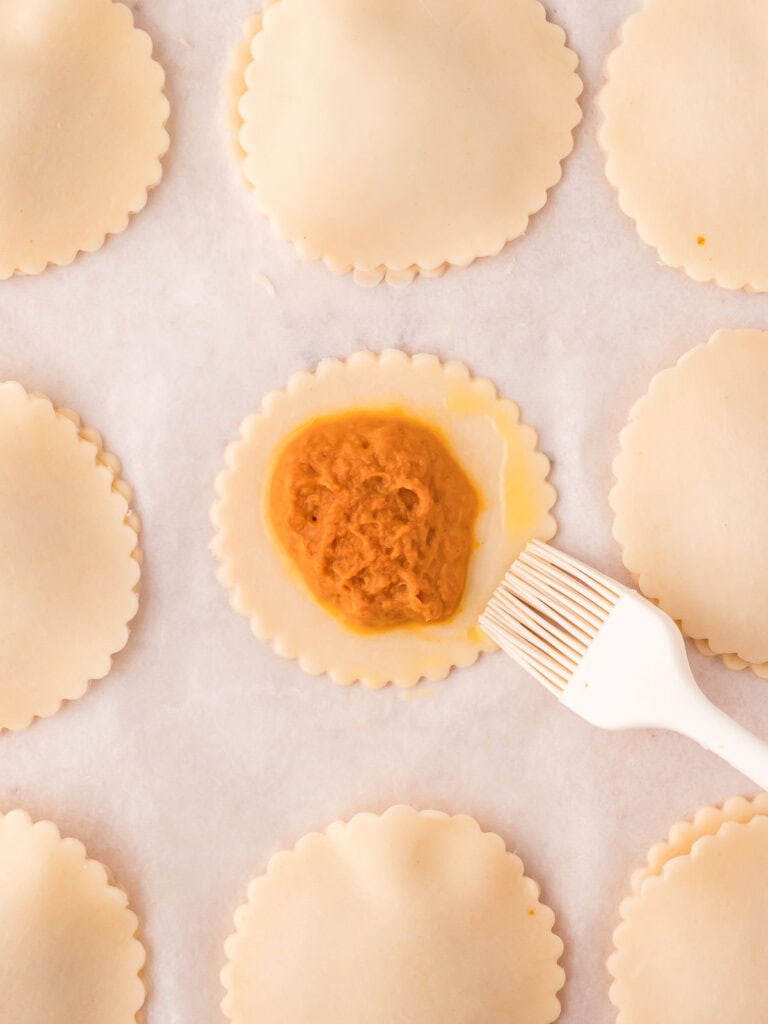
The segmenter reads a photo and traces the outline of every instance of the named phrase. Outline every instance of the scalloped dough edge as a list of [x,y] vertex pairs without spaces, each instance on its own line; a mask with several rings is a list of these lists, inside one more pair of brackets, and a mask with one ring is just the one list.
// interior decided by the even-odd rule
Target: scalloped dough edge
[[[562,180],[565,163],[574,150],[576,131],[584,117],[579,100],[584,88],[579,72],[579,55],[569,46],[566,32],[559,24],[550,20],[542,0],[535,0],[539,15],[560,39],[561,45],[574,59],[573,74],[580,86],[572,99],[577,111],[570,129],[570,146],[565,146],[551,181],[546,184],[526,215],[505,235],[498,234],[493,241],[476,244],[461,255],[454,255],[433,266],[413,264],[407,267],[395,267],[384,264],[373,267],[360,267],[350,264],[340,264],[331,257],[312,251],[298,239],[292,239],[282,229],[278,219],[264,212],[257,202],[254,207],[259,217],[267,220],[275,237],[293,246],[300,258],[305,262],[320,261],[336,276],[351,274],[355,283],[362,287],[374,287],[384,282],[395,287],[404,287],[414,282],[417,277],[439,278],[449,269],[464,269],[477,260],[496,256],[508,245],[525,235],[530,221],[547,203],[549,194]],[[249,191],[254,192],[254,185],[247,177],[244,166],[247,155],[240,142],[240,133],[243,123],[238,107],[247,90],[244,79],[249,65],[250,49],[254,38],[263,28],[264,14],[280,0],[264,0],[261,11],[246,20],[239,41],[232,49],[230,70],[225,78],[225,94],[227,105],[226,122],[231,151],[238,163],[240,180]]]
[[646,864],[633,873],[630,883],[630,894],[623,899],[619,907],[620,922],[613,932],[613,950],[607,961],[608,972],[613,980],[609,992],[609,1000],[619,1012],[616,1024],[626,1024],[620,1000],[620,980],[615,970],[622,936],[634,908],[642,899],[645,888],[661,884],[668,875],[674,872],[682,859],[696,856],[702,845],[713,842],[723,832],[752,825],[755,821],[768,818],[768,793],[761,793],[750,800],[743,797],[732,797],[720,805],[706,806],[697,811],[693,820],[681,821],[672,826],[667,839],[654,845],[649,852]]
[[740,796],[730,798],[721,805],[709,805],[699,809],[692,820],[681,821],[672,826],[666,839],[654,845],[649,851],[646,864],[635,871],[631,878],[630,887],[634,895],[639,895],[643,884],[647,878],[659,875],[667,863],[676,857],[688,855],[697,841],[706,835],[715,835],[726,822],[748,823],[753,817],[760,815],[768,816],[768,793],[763,792],[751,799]]
[[347,686],[359,683],[369,689],[382,689],[391,684],[403,689],[411,688],[421,681],[438,682],[444,680],[454,668],[466,668],[474,664],[481,655],[498,649],[483,633],[471,648],[467,646],[463,657],[446,658],[439,669],[404,673],[396,678],[378,679],[336,668],[315,656],[302,653],[291,636],[265,628],[259,611],[250,609],[235,578],[231,553],[224,542],[225,512],[228,505],[228,480],[238,472],[240,453],[248,444],[253,430],[282,403],[312,387],[314,383],[349,368],[353,371],[390,363],[435,369],[456,379],[506,411],[526,442],[526,449],[538,466],[537,480],[542,494],[547,493],[542,505],[541,524],[535,536],[549,542],[557,533],[557,523],[552,512],[559,495],[550,480],[551,461],[539,448],[538,431],[521,419],[518,405],[511,399],[500,397],[495,385],[489,378],[473,376],[465,364],[458,361],[443,361],[434,355],[423,353],[409,355],[399,349],[386,349],[379,352],[362,350],[345,359],[332,357],[321,360],[313,372],[299,371],[291,376],[283,389],[272,391],[263,397],[259,411],[247,415],[241,423],[238,436],[225,447],[223,467],[214,483],[215,499],[209,515],[215,533],[210,543],[210,549],[218,563],[217,579],[228,592],[230,608],[249,619],[252,633],[261,640],[269,643],[279,656],[296,661],[301,669],[310,676],[327,675],[335,685]]
[[137,599],[137,606],[133,615],[125,624],[126,633],[123,645],[108,656],[104,671],[83,682],[81,691],[63,698],[58,698],[39,712],[22,718],[9,725],[0,724],[0,731],[19,732],[29,727],[35,720],[52,717],[67,703],[77,700],[84,696],[94,683],[106,677],[111,670],[114,658],[127,646],[130,634],[130,624],[138,612],[138,601],[144,557],[140,542],[140,537],[142,526],[140,517],[133,507],[134,495],[133,489],[121,476],[122,470],[120,459],[104,448],[102,436],[98,431],[83,424],[78,414],[68,408],[55,406],[49,397],[39,392],[29,392],[17,381],[1,381],[4,386],[10,385],[21,390],[30,402],[40,401],[48,405],[57,417],[72,424],[77,440],[91,445],[94,450],[94,465],[104,467],[112,477],[111,490],[125,501],[127,508],[124,523],[136,534],[136,543],[131,555],[138,567],[138,578],[132,590]]
[[126,211],[104,230],[96,229],[73,249],[66,249],[62,253],[32,261],[23,269],[0,263],[0,281],[14,277],[37,276],[50,267],[69,267],[80,254],[96,252],[103,248],[109,238],[123,233],[129,225],[131,218],[141,212],[146,207],[150,192],[160,184],[163,176],[163,160],[170,148],[170,136],[166,128],[170,117],[170,104],[165,91],[167,78],[165,70],[154,55],[154,43],[148,32],[136,26],[133,10],[120,0],[107,0],[111,5],[125,12],[129,20],[131,30],[141,37],[148,58],[159,70],[159,93],[162,109],[159,125],[164,140],[152,162],[152,173],[148,177],[146,185],[138,188]]
[[541,885],[526,874],[524,864],[519,856],[507,848],[505,841],[495,832],[485,831],[473,816],[465,814],[452,815],[438,810],[417,810],[409,805],[399,804],[390,807],[384,813],[361,812],[346,820],[337,820],[322,830],[305,834],[292,848],[279,851],[270,858],[264,872],[252,878],[247,887],[246,901],[237,908],[233,916],[234,930],[225,941],[225,952],[227,963],[220,972],[220,982],[226,993],[221,1003],[222,1011],[231,1024],[247,1024],[242,1019],[233,1015],[231,1009],[231,987],[232,961],[237,954],[240,943],[240,932],[250,908],[257,901],[260,888],[271,878],[281,873],[290,865],[295,855],[300,855],[322,845],[339,833],[362,825],[394,820],[403,822],[424,819],[447,823],[486,843],[495,845],[500,852],[513,863],[531,898],[542,911],[546,911],[550,920],[549,932],[559,945],[559,954],[554,962],[560,973],[560,983],[555,993],[561,992],[566,980],[565,973],[560,963],[564,952],[564,943],[555,931],[556,917],[553,910],[541,901]]
[[[687,350],[674,365],[666,367],[655,374],[650,383],[646,392],[632,405],[627,422],[619,434],[619,450],[612,463],[613,485],[609,493],[609,505],[614,514],[612,536],[619,546],[623,564],[645,597],[661,607],[661,596],[647,589],[647,578],[640,567],[636,556],[627,541],[617,505],[617,495],[620,488],[619,479],[624,456],[624,445],[632,430],[638,410],[653,398],[662,381],[673,375],[691,359],[695,358],[701,351],[717,344],[721,336],[740,332],[723,329],[719,329],[707,341]],[[768,662],[754,664],[741,659],[737,653],[715,651],[707,638],[694,636],[686,630],[684,620],[676,619],[676,623],[682,634],[693,642],[698,652],[707,657],[719,658],[726,667],[734,671],[741,671],[748,668],[759,678],[768,680]]]
[[[602,118],[597,134],[598,142],[605,159],[605,172],[607,180],[616,193],[619,207],[626,217],[632,222],[641,241],[656,252],[662,264],[670,269],[681,270],[692,280],[698,283],[711,285],[732,291],[742,291],[749,294],[768,291],[768,285],[759,287],[749,282],[734,281],[721,273],[702,273],[687,265],[685,259],[673,256],[665,244],[653,239],[646,227],[640,214],[635,211],[625,189],[621,187],[607,137],[606,121],[609,115],[607,96],[611,81],[612,66],[616,59],[616,52],[632,39],[637,24],[641,22],[644,14],[649,8],[658,4],[660,0],[644,0],[642,7],[631,14],[625,19],[618,33],[618,40],[603,64],[603,83],[596,102]],[[765,670],[768,679],[768,664]]]
[[[243,122],[239,112],[239,104],[246,91],[245,74],[251,59],[251,46],[255,37],[262,28],[264,11],[279,0],[264,0],[260,11],[247,18],[243,27],[241,37],[232,49],[229,68],[224,80],[224,109],[225,125],[229,149],[236,163],[238,180],[247,191],[252,192],[253,188],[245,173],[244,166],[247,154],[241,145],[239,137]],[[449,265],[445,263],[437,267],[430,269],[413,266],[400,270],[389,269],[383,265],[370,270],[353,268],[339,269],[328,265],[330,270],[338,276],[351,271],[355,283],[364,288],[376,286],[384,281],[395,287],[403,287],[413,282],[419,275],[428,278],[442,277]],[[258,218],[267,219],[254,203],[254,209]]]
[[143,1024],[145,1007],[149,992],[147,977],[149,954],[143,939],[141,923],[138,916],[131,906],[127,891],[119,885],[111,868],[103,862],[89,857],[84,843],[79,839],[72,837],[62,837],[59,827],[50,819],[35,819],[23,808],[15,807],[8,811],[0,811],[0,824],[5,820],[17,821],[21,827],[33,832],[46,835],[50,841],[62,844],[77,852],[83,871],[90,873],[103,879],[104,887],[110,899],[114,900],[131,918],[133,929],[130,940],[130,945],[137,947],[137,981],[141,991],[137,990],[137,1006],[134,1012],[132,1024]]

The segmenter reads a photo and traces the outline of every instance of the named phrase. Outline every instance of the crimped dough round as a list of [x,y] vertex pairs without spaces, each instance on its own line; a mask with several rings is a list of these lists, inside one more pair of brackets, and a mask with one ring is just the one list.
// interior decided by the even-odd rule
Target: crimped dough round
[[641,590],[680,623],[684,632],[724,658],[727,665],[750,664],[762,672],[768,667],[768,552],[764,540],[768,509],[768,476],[765,457],[768,450],[768,332],[744,330],[718,332],[707,345],[692,350],[674,367],[656,376],[646,396],[637,403],[621,436],[621,451],[614,464],[616,483],[610,498],[615,513],[614,534],[622,548],[624,563],[637,579]]
[[[225,456],[226,467],[218,477],[212,518],[216,531],[212,549],[220,562],[219,578],[230,592],[232,607],[249,618],[255,635],[271,641],[279,655],[298,659],[302,668],[312,674],[328,673],[336,684],[360,682],[375,689],[391,682],[407,688],[423,677],[442,680],[453,667],[471,665],[482,651],[495,649],[477,625],[480,614],[514,558],[531,538],[551,539],[557,527],[550,512],[557,495],[548,480],[548,459],[538,451],[536,431],[520,422],[516,404],[498,397],[490,380],[472,377],[461,363],[441,363],[436,357],[389,350],[378,355],[362,351],[345,362],[324,359],[315,372],[292,376],[285,391],[266,396],[259,411],[243,420],[240,438],[228,446]],[[273,535],[266,503],[270,475],[276,452],[293,432],[317,418],[348,412],[398,411],[436,429],[470,479],[481,502],[475,526],[475,549],[470,558],[467,581],[459,612],[449,620],[367,634],[348,627],[317,602]]]
[[364,814],[304,838],[293,851],[275,856],[266,873],[249,884],[248,901],[235,915],[236,932],[225,945],[229,963],[221,977],[227,992],[222,1008],[234,1024],[404,1024],[551,1024],[561,1014],[557,995],[565,980],[558,962],[564,946],[553,932],[554,914],[539,899],[539,886],[525,875],[520,858],[506,851],[499,836],[482,832],[474,819],[397,807],[380,817]]
[[[562,161],[573,148],[572,133],[581,116],[577,100],[582,88],[575,54],[566,47],[563,30],[548,22],[539,0],[480,0],[469,7],[460,0],[393,0],[384,6],[376,0],[280,0],[267,4],[261,21],[248,23],[253,40],[243,89],[230,82],[230,100],[238,99],[245,175],[253,188],[256,204],[281,238],[292,241],[305,259],[321,258],[336,272],[354,271],[358,283],[407,283],[418,271],[439,272],[447,265],[467,266],[476,257],[494,254],[525,231],[530,216],[545,204],[547,191],[559,181]],[[242,76],[243,49],[236,49],[234,64]]]
[[636,223],[640,238],[657,249],[664,264],[683,268],[692,278],[734,289],[768,290],[768,149],[765,126],[768,121],[768,91],[765,87],[765,54],[768,47],[768,6],[754,0],[646,0],[644,8],[625,23],[620,46],[612,53],[607,66],[607,82],[599,100],[605,117],[600,138],[607,155],[607,176],[618,190],[621,207]]
[[159,183],[162,171],[160,160],[170,143],[164,127],[170,109],[163,93],[164,72],[151,57],[152,43],[147,34],[134,28],[131,11],[123,4],[99,0],[0,0],[0,280],[16,273],[37,274],[49,264],[70,264],[78,252],[99,250],[108,234],[123,232],[131,215],[145,207],[148,189]]
[[128,624],[137,611],[140,553],[138,549],[139,518],[129,508],[133,492],[119,477],[119,460],[103,451],[99,434],[82,426],[77,416],[68,410],[56,410],[46,397],[28,394],[17,382],[0,383],[0,561],[0,723],[0,728],[22,729],[36,717],[48,717],[58,710],[62,701],[81,697],[90,682],[109,673],[112,655],[124,648],[128,638]]
[[765,866],[768,861],[768,820],[764,795],[751,803],[738,799],[727,802],[723,808],[705,808],[693,822],[675,826],[668,841],[651,851],[648,867],[633,878],[632,893],[621,905],[622,923],[614,934],[615,951],[608,962],[614,980],[610,998],[619,1011],[618,1024],[740,1024],[768,1020],[768,945],[764,939],[768,930],[768,888],[765,884]]
[[6,1024],[136,1024],[146,994],[141,975],[146,953],[136,936],[138,923],[124,892],[111,884],[106,868],[96,861],[86,859],[85,847],[76,839],[62,839],[55,825],[45,821],[33,824],[25,812],[18,810],[0,816],[0,1019]]

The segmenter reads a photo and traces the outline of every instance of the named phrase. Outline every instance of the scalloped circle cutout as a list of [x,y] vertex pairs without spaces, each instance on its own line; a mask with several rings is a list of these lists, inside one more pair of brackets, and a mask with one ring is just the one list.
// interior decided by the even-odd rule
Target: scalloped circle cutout
[[561,178],[561,163],[573,149],[573,132],[581,117],[576,55],[566,46],[563,30],[548,21],[539,0],[482,0],[468,8],[461,0],[395,1],[383,6],[375,0],[278,0],[265,5],[262,19],[248,23],[252,59],[244,70],[244,46],[236,48],[227,94],[236,107],[229,125],[240,126],[238,147],[258,210],[269,219],[277,236],[294,244],[302,258],[321,259],[336,273],[353,271],[359,284],[407,284],[417,273],[440,274],[447,265],[465,266],[478,257],[497,254],[507,242],[525,233],[530,216],[546,204],[547,192]]
[[763,541],[768,510],[768,475],[765,470],[765,453],[768,448],[768,417],[765,397],[768,392],[768,332],[748,330],[717,332],[708,344],[692,349],[673,367],[655,376],[646,395],[635,406],[620,439],[620,452],[614,463],[615,485],[609,498],[615,514],[613,533],[621,547],[624,564],[637,580],[641,591],[681,624],[683,632],[733,668],[753,666],[763,675],[768,665],[768,550]]
[[606,174],[618,192],[621,209],[634,220],[641,239],[656,248],[662,261],[701,282],[712,281],[728,289],[768,290],[768,151],[764,142],[768,108],[768,92],[765,88],[765,53],[768,46],[768,7],[753,0],[646,0],[644,7],[625,22],[620,44],[609,57],[600,104],[604,117],[599,139],[607,157]]
[[559,962],[564,945],[554,932],[554,913],[539,900],[539,886],[525,875],[521,859],[507,851],[500,836],[483,832],[473,818],[417,811],[401,805],[380,816],[362,814],[304,838],[293,850],[274,857],[265,874],[250,883],[247,902],[235,915],[236,931],[225,944],[228,963],[221,977],[227,993],[222,1007],[232,1024],[304,1024],[311,1020],[351,1024],[391,1024],[394,1020],[416,1024],[465,1024],[469,1021],[551,1024],[561,1015],[557,994],[565,981]]
[[[359,681],[374,689],[392,682],[407,688],[424,678],[442,680],[452,668],[471,665],[481,652],[495,649],[478,625],[479,615],[514,558],[531,538],[551,539],[557,529],[551,511],[557,496],[548,479],[550,463],[537,447],[537,434],[520,420],[516,404],[498,397],[491,381],[473,377],[462,363],[442,363],[432,355],[409,356],[398,350],[380,353],[360,352],[344,362],[332,359],[321,362],[314,373],[295,374],[284,391],[267,395],[260,410],[244,419],[239,438],[227,446],[224,469],[216,480],[213,552],[220,563],[219,579],[229,591],[233,608],[250,619],[254,634],[271,642],[280,655],[298,659],[302,668],[311,674],[328,673],[335,683],[345,685]],[[276,452],[291,434],[313,420],[346,412],[378,411],[399,412],[435,429],[472,482],[481,502],[475,526],[475,548],[470,558],[467,581],[459,611],[451,620],[372,633],[353,631],[317,602],[284,554],[272,531],[266,506],[270,475]]]
[[99,433],[83,426],[71,410],[56,409],[46,397],[27,393],[18,382],[0,383],[0,462],[3,471],[0,492],[0,561],[4,568],[0,583],[0,729],[22,730],[36,717],[49,717],[66,701],[83,696],[91,680],[101,679],[110,671],[112,657],[127,644],[130,622],[137,612],[141,557],[139,542],[140,520],[131,508],[132,490],[120,477],[120,462],[103,448]]
[[80,253],[101,249],[108,235],[123,232],[131,216],[145,207],[148,190],[159,183],[162,173],[161,159],[170,145],[165,126],[170,108],[163,91],[165,72],[152,57],[152,42],[146,33],[135,28],[129,7],[111,0],[0,0],[0,199],[0,280],[16,274],[38,274],[50,264],[67,265]]
[[50,821],[32,822],[26,812],[15,810],[0,816],[0,1020],[12,1024],[137,1024],[147,994],[141,974],[147,955],[137,936],[138,920],[129,908],[126,894],[113,884],[105,866],[87,858],[82,842],[62,837]]

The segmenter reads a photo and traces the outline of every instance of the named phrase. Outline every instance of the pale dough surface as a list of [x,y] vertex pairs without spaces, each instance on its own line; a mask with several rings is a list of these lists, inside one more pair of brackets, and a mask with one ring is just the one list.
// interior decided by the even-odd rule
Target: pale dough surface
[[667,839],[653,846],[649,852],[646,865],[634,872],[631,881],[631,890],[634,895],[638,895],[645,879],[662,873],[665,864],[676,857],[689,854],[696,841],[704,836],[717,834],[723,824],[728,821],[746,824],[758,815],[768,815],[768,793],[761,793],[751,800],[741,797],[730,798],[721,806],[708,806],[700,809],[692,821],[677,822],[672,828]]
[[119,477],[119,460],[103,451],[99,434],[82,426],[74,412],[55,409],[48,399],[28,393],[15,381],[0,384],[0,574],[0,727],[16,730],[26,727],[34,718],[55,714],[63,700],[81,697],[90,682],[108,674],[112,656],[126,645],[128,624],[137,611],[140,553],[138,546],[139,517],[129,508],[133,493]]
[[[721,659],[726,666],[735,671],[741,671],[746,668],[750,668],[758,676],[764,678],[768,678],[768,662],[764,662],[758,665],[751,665],[734,654],[722,654]],[[713,651],[706,640],[695,640],[694,642],[696,647],[699,652],[708,657],[717,657],[716,652]]]
[[539,886],[524,875],[523,865],[498,836],[482,832],[473,818],[395,807],[380,817],[364,814],[304,838],[293,851],[275,856],[266,873],[250,883],[247,902],[235,915],[236,933],[226,942],[228,965],[221,976],[227,992],[223,1007],[233,1024],[393,1024],[552,1024],[561,1014],[557,994],[565,980],[558,962],[564,946],[553,932],[554,913],[539,900]]
[[618,191],[622,209],[635,221],[641,238],[657,249],[665,264],[684,268],[692,278],[736,289],[768,290],[768,140],[765,129],[768,118],[768,91],[765,87],[765,54],[768,47],[768,6],[753,0],[646,0],[644,8],[625,23],[621,44],[607,62],[607,82],[600,100],[605,119],[600,138],[607,155],[607,175]]
[[240,102],[246,91],[245,73],[251,61],[251,50],[254,38],[262,29],[263,11],[277,0],[263,0],[260,10],[248,18],[244,24],[241,36],[232,49],[230,57],[230,68],[224,82],[225,92],[225,107],[226,127],[232,152],[243,184],[250,189],[250,183],[245,175],[245,160],[247,155],[240,142],[240,132],[244,123],[239,108]]
[[86,859],[86,850],[78,840],[61,838],[55,825],[47,821],[33,823],[25,812],[18,810],[0,816],[0,1019],[6,1024],[135,1024],[146,995],[141,975],[146,951],[136,936],[138,922],[123,891],[111,883],[106,869],[98,862]]
[[655,377],[646,396],[636,404],[621,438],[621,451],[614,464],[616,483],[610,498],[615,513],[614,534],[621,546],[626,567],[636,576],[641,590],[681,624],[686,635],[705,643],[709,652],[733,656],[763,672],[768,665],[768,548],[765,543],[768,497],[766,395],[768,391],[768,333],[744,330],[718,332],[708,344],[692,350],[674,367]]
[[[483,0],[468,7],[461,0],[395,1],[383,6],[375,0],[281,0],[266,7],[262,23],[253,23],[252,61],[245,72],[245,91],[239,103],[240,143],[256,204],[280,237],[292,241],[305,259],[321,258],[336,272],[354,271],[359,283],[409,282],[417,271],[439,272],[447,265],[465,266],[477,257],[498,253],[506,242],[524,233],[531,215],[545,205],[547,192],[561,177],[561,162],[573,149],[572,133],[581,116],[577,100],[582,88],[575,54],[566,47],[564,31],[548,22],[539,0]],[[235,53],[234,66],[242,68],[242,47]]]
[[37,274],[49,264],[69,264],[79,252],[100,249],[107,235],[124,231],[130,216],[145,207],[148,189],[158,184],[162,171],[160,160],[170,143],[164,126],[170,109],[163,93],[164,71],[152,57],[150,36],[134,27],[132,14],[125,5],[107,0],[0,0],[0,212],[0,280],[16,273]]
[[[361,351],[345,362],[324,359],[314,373],[295,374],[284,391],[266,396],[260,411],[244,419],[239,439],[230,444],[216,485],[217,501],[211,513],[216,532],[212,549],[220,562],[219,579],[229,589],[232,607],[249,618],[255,635],[271,641],[279,655],[299,659],[302,669],[312,674],[328,673],[335,682],[344,685],[359,681],[375,689],[391,682],[410,687],[423,678],[442,680],[452,668],[473,664],[480,652],[495,649],[476,624],[478,617],[512,561],[530,538],[551,539],[557,527],[550,512],[557,495],[548,480],[549,460],[537,449],[536,431],[521,422],[516,404],[498,397],[491,381],[472,377],[462,363],[441,363],[436,357],[389,350],[379,355]],[[269,476],[277,448],[296,429],[316,418],[346,411],[400,410],[438,429],[479,493],[480,509],[475,527],[476,548],[470,559],[466,588],[458,613],[447,622],[408,626],[385,632],[361,633],[344,625],[316,601],[274,539],[265,506]]]
[[633,879],[633,894],[621,906],[622,923],[615,933],[615,951],[608,964],[614,979],[610,997],[619,1011],[618,1024],[740,1024],[768,1020],[768,943],[768,886],[764,883],[768,858],[768,821],[765,794],[752,803],[736,799],[719,808],[706,808],[693,823],[684,823],[673,830],[668,843],[652,850],[646,873]]
[[[243,119],[240,109],[240,101],[247,91],[246,71],[251,61],[251,51],[255,35],[262,30],[264,10],[280,0],[263,0],[261,10],[247,19],[240,38],[233,48],[230,59],[230,70],[225,80],[226,110],[226,127],[231,149],[234,156],[240,180],[247,189],[252,190],[252,185],[245,173],[245,163],[247,155],[240,142],[240,135],[243,125]],[[449,265],[443,263],[434,268],[428,269],[414,265],[398,271],[382,267],[366,271],[356,267],[353,271],[354,280],[362,286],[376,285],[385,278],[390,285],[401,286],[409,284],[420,274],[426,277],[440,277]]]

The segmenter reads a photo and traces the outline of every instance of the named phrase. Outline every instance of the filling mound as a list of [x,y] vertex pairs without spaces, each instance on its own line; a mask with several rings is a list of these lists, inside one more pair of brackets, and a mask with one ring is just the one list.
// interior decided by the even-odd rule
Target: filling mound
[[465,586],[479,500],[470,481],[438,435],[424,425],[398,415],[354,413],[313,423],[294,436],[279,454],[272,475],[269,500],[271,518],[276,535],[314,595],[354,627],[384,630],[409,623],[429,623],[448,619],[457,611]]

